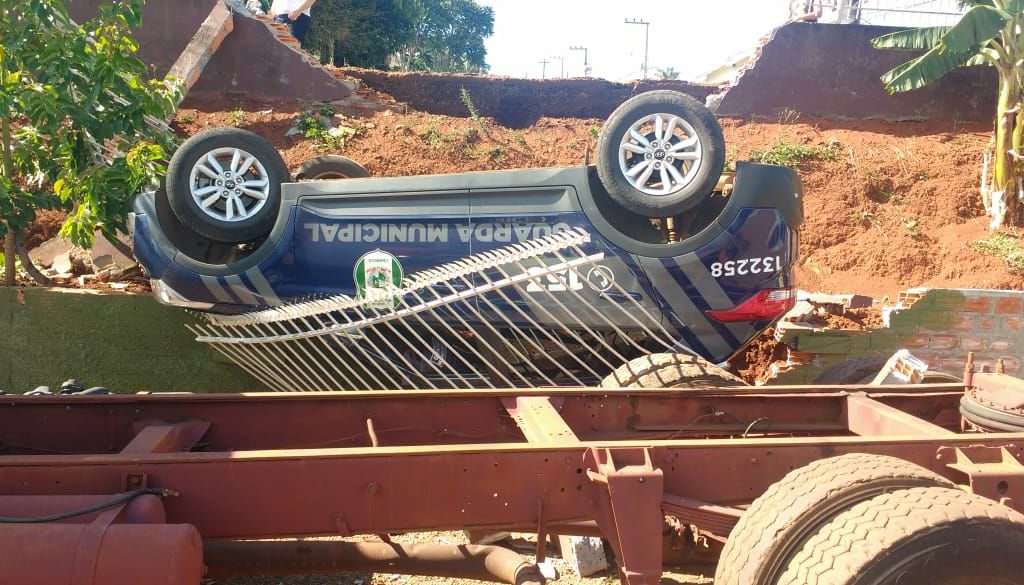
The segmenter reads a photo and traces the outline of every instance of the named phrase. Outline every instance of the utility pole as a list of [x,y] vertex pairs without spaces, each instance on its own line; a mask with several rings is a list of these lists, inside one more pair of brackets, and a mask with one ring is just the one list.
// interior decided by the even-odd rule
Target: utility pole
[[590,77],[591,71],[591,67],[589,66],[588,53],[588,48],[581,46],[571,46],[569,50],[578,51],[582,50],[584,53],[584,77]]
[[643,66],[643,79],[648,79],[649,37],[649,30],[650,22],[642,20],[632,19],[626,19],[624,23],[628,24],[645,25],[645,50]]
[[553,56],[549,58],[552,59],[556,59],[560,61],[561,67],[561,77],[564,78],[565,76],[564,57],[560,56]]
[[542,80],[547,78],[546,77],[546,67],[549,62],[551,62],[546,59],[539,61],[538,63],[542,64]]

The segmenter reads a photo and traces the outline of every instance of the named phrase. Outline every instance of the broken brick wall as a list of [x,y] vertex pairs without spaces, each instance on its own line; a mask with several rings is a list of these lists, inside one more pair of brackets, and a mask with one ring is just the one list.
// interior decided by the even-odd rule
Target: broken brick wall
[[976,366],[985,366],[994,369],[997,358],[1002,360],[1007,373],[1019,375],[1024,354],[1024,292],[968,289],[914,289],[901,294],[896,305],[883,310],[888,326],[874,331],[856,331],[812,329],[803,330],[791,329],[781,334],[781,339],[789,348],[788,363],[777,368],[772,384],[809,384],[828,367],[847,359],[869,356],[888,357],[903,347],[929,365],[929,369],[961,376],[969,353],[974,352]]

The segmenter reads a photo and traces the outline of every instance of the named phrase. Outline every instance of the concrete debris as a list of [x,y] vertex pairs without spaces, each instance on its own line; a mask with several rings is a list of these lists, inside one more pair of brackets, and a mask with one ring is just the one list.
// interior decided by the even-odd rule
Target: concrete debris
[[69,252],[74,246],[69,242],[58,237],[49,240],[29,251],[29,257],[36,265],[44,267],[49,267],[53,265],[56,258],[61,255]]
[[55,272],[59,274],[71,274],[73,269],[73,264],[71,258],[71,251],[68,250],[52,258],[51,264],[50,265]]
[[605,554],[602,540],[596,537],[560,536],[559,543],[562,553],[562,557],[571,565],[578,576],[584,577],[592,575],[607,569],[609,565]]
[[917,384],[922,382],[925,374],[928,370],[928,365],[915,357],[906,349],[901,349],[889,358],[878,374],[869,384],[875,385],[890,384]]

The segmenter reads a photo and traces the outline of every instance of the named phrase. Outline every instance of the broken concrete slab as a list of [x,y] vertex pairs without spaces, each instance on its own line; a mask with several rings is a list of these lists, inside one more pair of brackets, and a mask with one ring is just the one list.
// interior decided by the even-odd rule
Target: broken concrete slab
[[36,264],[43,267],[49,267],[53,265],[55,258],[70,251],[74,246],[69,242],[59,237],[56,237],[49,240],[29,251],[29,258]]
[[[93,247],[90,251],[91,259],[93,266],[98,270],[102,270],[112,266],[116,266],[122,270],[126,270],[136,267],[137,263],[134,257],[125,255],[121,250],[101,234],[97,234],[95,238]],[[119,233],[119,242],[130,249],[131,243],[130,237]]]

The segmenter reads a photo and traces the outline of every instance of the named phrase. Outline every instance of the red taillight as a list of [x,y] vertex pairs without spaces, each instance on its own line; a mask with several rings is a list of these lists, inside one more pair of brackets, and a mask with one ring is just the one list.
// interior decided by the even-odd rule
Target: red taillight
[[710,310],[705,312],[706,315],[720,322],[730,323],[735,322],[751,322],[777,319],[794,307],[796,300],[796,291],[792,289],[761,290],[753,297],[733,308],[724,310]]

